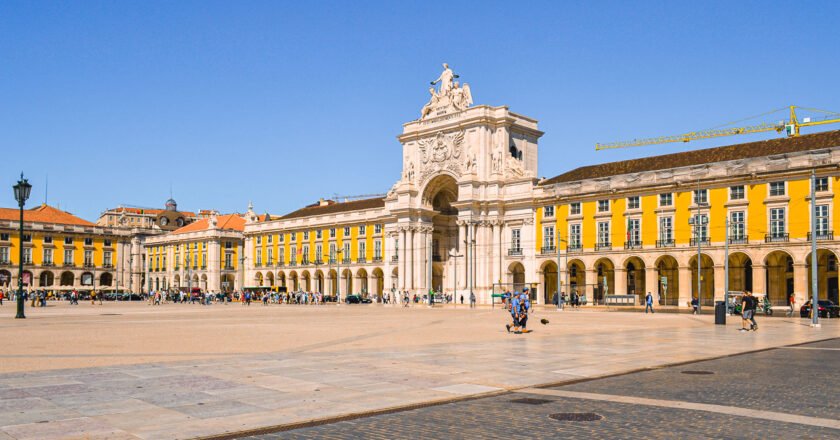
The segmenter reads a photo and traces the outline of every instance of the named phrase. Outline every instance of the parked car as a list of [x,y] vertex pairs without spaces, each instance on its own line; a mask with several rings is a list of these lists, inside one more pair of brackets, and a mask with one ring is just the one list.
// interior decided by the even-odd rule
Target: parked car
[[[840,317],[840,306],[836,305],[831,300],[818,300],[818,309],[819,317],[824,318],[836,318]],[[811,302],[809,299],[800,309],[800,318],[807,318],[811,316]]]
[[364,298],[357,294],[351,294],[353,295],[349,295],[345,298],[345,302],[348,304],[368,304],[373,302],[370,298]]

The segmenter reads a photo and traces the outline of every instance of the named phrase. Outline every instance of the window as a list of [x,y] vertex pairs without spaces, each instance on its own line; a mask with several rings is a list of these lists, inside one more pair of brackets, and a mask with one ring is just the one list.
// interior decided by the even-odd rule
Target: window
[[708,189],[701,189],[699,190],[693,190],[693,201],[695,205],[703,205],[708,203]]
[[103,264],[106,268],[111,266],[112,257],[112,253],[109,251],[105,251],[103,254]]
[[628,223],[627,237],[628,242],[632,245],[641,245],[641,236],[640,219],[628,219]]
[[659,238],[662,244],[670,244],[673,240],[673,218],[669,216],[667,217],[660,217],[659,222]]
[[344,227],[343,236],[344,237],[349,237],[350,235],[350,227],[348,226],[349,227]]
[[581,204],[580,202],[570,203],[570,215],[580,215],[581,213]]
[[815,191],[819,192],[824,191],[828,191],[829,189],[829,182],[828,177],[817,177],[815,181]]
[[374,259],[378,260],[382,258],[382,243],[380,240],[376,240],[375,242],[374,240]]
[[43,250],[43,264],[46,265],[52,265],[53,263],[53,249],[48,248]]
[[335,238],[336,236],[336,230],[335,228],[331,228],[330,231],[330,238]]
[[0,233],[0,241],[9,241],[9,237],[10,237],[9,233]]
[[225,249],[232,249],[232,242],[230,241],[226,241],[225,244]]
[[318,229],[320,230],[316,230],[316,239],[320,240],[321,238],[322,240],[322,230]]
[[519,229],[512,229],[511,232],[511,249],[517,249],[515,250],[521,249],[521,230]]
[[365,259],[366,257],[366,243],[361,241],[358,245],[358,259]]
[[193,250],[197,250],[198,248],[198,242],[194,242],[193,245]]
[[729,196],[730,194],[730,200],[743,200],[745,197],[745,193],[744,186],[742,185],[737,185],[739,186],[734,186],[730,187],[730,191]]
[[268,244],[272,244],[273,242],[273,235],[268,235],[267,238],[267,242]]
[[294,262],[297,260],[297,248],[294,244],[290,247],[290,251],[291,261]]
[[273,263],[273,248],[268,248],[267,251],[267,261],[268,265],[272,265]]
[[609,200],[599,200],[598,203],[598,212],[608,212],[609,210]]
[[555,231],[554,226],[545,226],[543,233],[543,248],[546,250],[555,250]]
[[694,216],[694,228],[695,238],[699,239],[702,242],[708,241],[708,216],[705,214],[698,214]]
[[360,225],[358,228],[359,235],[363,236],[364,235],[366,234],[366,226],[364,225]]
[[785,208],[772,208],[770,211],[770,218],[771,220],[770,227],[771,237],[778,237],[782,236],[785,232]]
[[8,263],[9,261],[9,248],[7,247],[0,247],[0,263]]
[[785,182],[770,182],[769,187],[769,196],[785,196]]
[[342,255],[344,261],[349,262],[350,260],[350,243],[348,242],[344,242],[343,247]]
[[261,236],[257,236],[256,239],[256,244],[259,245],[262,243],[262,238]]
[[543,216],[546,217],[554,217],[555,213],[555,211],[554,206],[547,206],[543,207]]
[[46,244],[50,244],[53,242],[53,238],[50,236],[44,236],[43,238],[43,242]]
[[598,222],[597,229],[597,239],[598,245],[604,246],[610,243],[610,222]]
[[640,198],[637,196],[627,197],[627,208],[628,210],[633,209],[639,209],[640,207]]
[[258,251],[256,255],[256,264],[255,262],[256,267],[261,267],[262,265],[262,252],[260,252]]
[[73,239],[72,237],[65,237],[64,240],[64,244],[67,245],[72,245],[74,244]]
[[65,266],[73,265],[74,263],[73,250],[67,249],[64,252],[64,258],[63,262]]
[[232,267],[232,253],[225,253],[225,269],[231,269]]
[[93,244],[93,239],[91,238],[85,238],[84,241],[84,245],[87,246],[92,246]]
[[30,242],[32,241],[32,237],[31,234],[24,234],[23,237],[23,242]]
[[374,231],[375,234],[381,234],[382,232],[382,224],[375,224]]
[[84,253],[84,264],[87,268],[87,266],[92,266],[93,264],[93,252],[89,250],[85,250]]
[[336,247],[335,243],[330,243],[329,250],[329,259],[331,263],[334,263],[336,258]]
[[32,264],[32,248],[24,248],[23,251],[23,263],[26,264]]
[[659,195],[659,206],[662,207],[672,206],[673,204],[673,194],[671,193],[663,193]]
[[745,239],[745,213],[742,211],[734,211],[730,213],[730,240],[741,240]]
[[569,227],[569,242],[568,244],[570,248],[578,249],[581,248],[581,224],[571,224]]
[[317,244],[316,246],[315,259],[316,261],[320,262],[322,257],[323,252],[323,248],[321,244]]
[[278,235],[278,241],[279,243],[283,243],[285,238],[285,234],[282,233]]
[[308,245],[304,245],[302,249],[302,260],[303,262],[308,263],[309,261],[309,247]]
[[816,231],[818,236],[822,236],[827,234],[829,230],[829,205],[817,205],[816,208]]
[[303,234],[303,240],[309,240],[309,233],[308,231],[304,231]]

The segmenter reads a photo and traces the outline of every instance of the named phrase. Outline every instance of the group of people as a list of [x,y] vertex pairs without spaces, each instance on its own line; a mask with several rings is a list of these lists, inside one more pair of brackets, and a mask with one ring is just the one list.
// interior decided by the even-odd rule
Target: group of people
[[512,331],[515,334],[529,333],[531,331],[527,329],[528,316],[532,312],[530,299],[529,290],[526,286],[522,292],[505,292],[502,297],[503,304],[511,316],[512,324],[504,324],[508,333]]

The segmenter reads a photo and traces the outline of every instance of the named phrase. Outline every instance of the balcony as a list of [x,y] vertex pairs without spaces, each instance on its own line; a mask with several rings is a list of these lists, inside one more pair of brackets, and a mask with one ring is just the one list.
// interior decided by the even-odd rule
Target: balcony
[[366,257],[362,256],[361,256],[357,258],[357,263],[362,263],[362,264],[367,262],[366,259]]
[[93,263],[89,262],[85,262],[83,265],[84,268],[94,268],[94,267]]
[[55,266],[54,262],[50,261],[44,261],[46,262],[42,262],[41,266],[44,267],[53,267]]
[[631,240],[624,243],[624,248],[625,250],[636,249],[642,249],[642,242],[639,240]]
[[4,266],[11,265],[11,262],[8,260],[3,260],[1,261],[0,262],[0,266]]
[[289,264],[290,267],[294,267],[297,266],[297,262],[293,260],[294,261],[290,261]]
[[309,259],[307,258],[303,258],[301,262],[301,265],[309,265],[310,263]]
[[566,251],[567,253],[574,252],[582,252],[583,248],[582,249],[582,244],[579,242],[573,242],[568,244]]
[[730,236],[728,239],[728,243],[731,244],[748,244],[748,239],[746,236],[742,235],[733,235],[735,236]]
[[518,248],[520,247],[516,248],[510,248],[508,251],[508,256],[521,256],[523,255],[523,251],[522,248]]
[[106,263],[102,265],[102,267],[108,269],[112,269],[114,267],[112,263]]
[[373,257],[373,262],[376,263],[382,262],[382,257],[381,255],[377,255]]
[[174,268],[175,271],[179,271],[180,270],[180,266],[176,265]]
[[391,259],[392,262],[398,262],[399,260],[399,256],[397,255],[393,255]]
[[75,266],[75,264],[71,262],[65,262],[64,264],[63,262],[63,267],[68,268],[76,267]]
[[[830,241],[834,240],[833,235],[833,231],[821,231],[823,232],[818,231],[816,234],[816,240],[819,241]],[[811,232],[808,232],[807,237],[808,241],[812,241],[812,236]]]
[[660,240],[656,240],[656,247],[659,248],[675,247],[675,243],[673,239],[664,239]]
[[789,233],[772,233],[765,235],[765,243],[769,243],[788,242],[789,240]]
[[318,258],[319,259],[315,259],[314,262],[315,265],[320,265],[324,264],[324,261],[322,259]]
[[342,260],[342,264],[350,264],[351,262],[351,260],[348,256],[347,258],[343,258]]
[[207,266],[205,265],[201,265],[200,268],[202,270],[206,270]]
[[698,246],[698,244],[702,246],[704,245],[706,246],[710,245],[710,243],[709,238],[701,238],[699,239],[695,238],[691,238],[690,241],[690,245],[691,247]]
[[335,264],[337,263],[337,259],[335,258],[329,258],[328,263],[329,264]]
[[611,242],[603,242],[599,243],[596,243],[594,249],[595,251],[604,250],[611,250],[612,246]]
[[541,247],[541,252],[540,250],[541,255],[544,255],[553,254],[556,252],[556,248],[553,244],[549,246],[545,246]]
[[223,270],[234,270],[234,269],[232,265],[225,265],[224,267],[223,265]]

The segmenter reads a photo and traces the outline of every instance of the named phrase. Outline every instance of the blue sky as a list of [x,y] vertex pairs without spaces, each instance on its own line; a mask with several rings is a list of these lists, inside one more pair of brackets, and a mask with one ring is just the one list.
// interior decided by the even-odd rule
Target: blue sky
[[471,87],[476,104],[503,105],[541,121],[540,175],[549,177],[581,165],[747,141],[776,135],[731,137],[696,143],[595,152],[594,143],[678,133],[706,128],[791,104],[840,111],[837,82],[840,60],[837,32],[840,2],[670,2],[314,2],[109,1],[44,2],[7,0],[0,3],[0,144],[3,166],[0,206],[15,206],[11,188],[22,169],[35,186],[30,205],[44,201],[44,182],[49,175],[49,202],[93,221],[103,209],[121,204],[161,207],[171,188],[181,208],[243,211],[252,199],[258,212],[285,213],[325,196],[385,192],[399,178],[401,155],[397,137],[403,123],[416,118],[427,97],[428,82],[439,74],[441,62],[447,62]]

